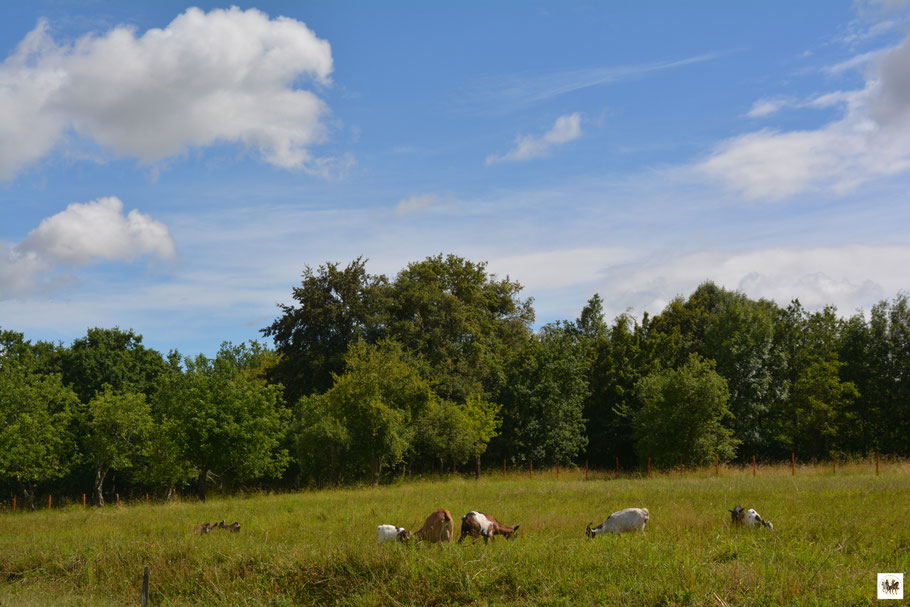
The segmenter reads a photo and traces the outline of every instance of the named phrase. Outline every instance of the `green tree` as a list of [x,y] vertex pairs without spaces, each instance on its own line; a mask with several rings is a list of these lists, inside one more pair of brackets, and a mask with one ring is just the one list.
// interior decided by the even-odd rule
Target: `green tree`
[[732,417],[727,406],[729,395],[726,380],[716,372],[714,362],[692,353],[683,365],[676,369],[669,369],[653,372],[639,382],[637,389],[642,405],[635,418],[635,422],[640,458],[651,457],[658,466],[670,467],[679,463],[680,459],[691,464],[705,464],[714,460],[715,455],[725,461],[733,457],[738,442],[733,436],[733,432],[723,424]]
[[223,477],[229,474],[240,480],[279,476],[288,464],[287,450],[280,448],[290,420],[290,414],[283,404],[281,385],[268,383],[241,365],[245,346],[235,347],[227,342],[213,360],[202,355],[184,360],[185,369],[179,373],[173,370],[165,376],[155,407],[159,415],[167,418],[180,435],[174,442],[182,449],[181,459],[195,470],[197,494],[204,502],[208,477],[211,472]]
[[[78,460],[79,455],[71,429],[73,411],[79,402],[73,391],[64,386],[59,375],[36,372],[26,361],[11,355],[11,351],[6,345],[0,355],[0,479],[15,483],[32,507],[37,489],[40,485],[63,477]],[[29,344],[20,341],[19,345],[27,349]],[[20,355],[24,350],[17,348]]]
[[780,312],[776,325],[776,340],[785,361],[783,380],[789,397],[781,402],[774,412],[782,445],[800,457],[827,457],[832,451],[841,447],[847,435],[846,428],[853,423],[852,405],[858,394],[854,385],[840,376],[844,365],[839,358],[843,322],[839,320],[833,307],[827,307],[820,311],[811,313],[804,309],[798,300],[794,300],[788,308]]
[[442,398],[463,404],[471,394],[489,398],[497,393],[504,380],[504,368],[510,357],[527,343],[534,316],[530,300],[520,300],[521,285],[506,278],[501,280],[486,272],[486,264],[473,262],[454,255],[439,255],[409,265],[397,275],[390,293],[390,336],[427,362],[435,390]]
[[270,372],[270,378],[285,385],[287,402],[295,403],[300,397],[329,390],[333,383],[333,376],[344,373],[344,358],[350,346],[362,340],[374,343],[385,334],[386,297],[388,282],[385,276],[374,276],[366,272],[366,261],[361,256],[342,269],[335,263],[327,263],[315,270],[308,266],[304,270],[301,285],[294,288],[292,294],[296,305],[280,305],[282,315],[262,331],[263,335],[273,338],[280,360]]
[[110,470],[126,471],[132,468],[140,457],[146,454],[153,423],[151,409],[144,394],[139,393],[115,391],[108,385],[88,403],[85,409],[86,419],[84,423],[87,432],[83,439],[85,459],[94,467],[94,480],[93,487],[96,503],[100,506],[104,505],[103,489],[105,479]]
[[533,460],[542,464],[573,461],[585,448],[587,441],[583,408],[588,392],[588,362],[585,346],[572,326],[556,323],[542,328],[529,345],[519,355],[509,370],[508,378],[501,396],[503,423],[498,447],[503,456],[519,462]]
[[496,435],[501,422],[499,415],[500,405],[486,401],[477,396],[470,396],[463,405],[449,401],[433,399],[427,410],[418,420],[416,425],[415,450],[429,459],[437,458],[441,461],[449,461],[457,465],[473,458],[479,476],[480,457],[486,450],[489,443]]
[[345,359],[345,374],[335,377],[335,384],[323,395],[304,400],[299,410],[302,435],[321,442],[305,446],[308,452],[310,448],[326,449],[335,456],[336,467],[343,457],[345,464],[357,477],[368,476],[374,486],[378,484],[383,468],[398,465],[412,445],[417,419],[426,412],[434,398],[433,392],[417,366],[396,342],[386,340],[374,345],[361,342],[353,345]]

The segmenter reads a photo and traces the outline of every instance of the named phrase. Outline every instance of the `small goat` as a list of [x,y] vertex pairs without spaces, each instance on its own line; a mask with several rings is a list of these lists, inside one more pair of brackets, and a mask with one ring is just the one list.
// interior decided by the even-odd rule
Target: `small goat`
[[746,513],[745,520],[746,526],[753,527],[762,527],[767,528],[771,531],[773,531],[773,524],[769,521],[765,521],[755,510],[750,508]]
[[649,520],[649,511],[645,508],[628,508],[612,513],[603,523],[596,527],[592,528],[590,522],[586,529],[586,536],[590,538],[596,538],[598,534],[608,533],[617,534],[629,531],[639,531],[644,532],[645,525]]
[[728,510],[731,514],[731,521],[734,526],[763,527],[773,531],[773,524],[768,521],[764,521],[760,515],[753,509],[745,510],[742,506],[738,505],[732,510]]
[[397,527],[393,525],[386,524],[377,526],[377,543],[381,544],[391,541],[395,541],[406,542],[410,540],[411,536],[410,532],[402,527]]
[[195,534],[209,534],[217,526],[213,524],[208,522],[204,522],[206,523],[199,524],[194,527],[193,532]]
[[428,516],[421,529],[414,533],[418,540],[432,543],[443,542],[451,543],[453,539],[454,529],[453,522],[450,511],[443,509],[437,509]]
[[461,543],[466,536],[470,535],[475,543],[478,537],[483,537],[485,544],[491,539],[495,539],[496,534],[502,535],[507,539],[511,539],[514,534],[518,529],[519,525],[512,527],[507,526],[500,523],[493,517],[476,511],[472,511],[463,516],[462,520],[461,533],[458,543]]

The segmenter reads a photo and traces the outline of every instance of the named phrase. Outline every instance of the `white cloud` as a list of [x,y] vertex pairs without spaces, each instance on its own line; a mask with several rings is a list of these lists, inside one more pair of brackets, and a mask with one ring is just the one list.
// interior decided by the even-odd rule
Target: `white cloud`
[[395,213],[399,215],[406,215],[414,213],[423,209],[439,201],[439,197],[434,194],[423,194],[412,196],[406,199],[401,200],[395,207]]
[[910,167],[910,45],[907,37],[899,46],[889,50],[868,72],[864,90],[815,96],[801,106],[824,107],[842,103],[845,107],[842,117],[814,130],[784,131],[765,129],[722,141],[706,161],[697,166],[698,171],[749,198],[779,200],[807,191],[847,192],[870,180],[907,171]]
[[259,150],[267,162],[283,167],[319,171],[321,167],[308,148],[326,139],[327,130],[321,119],[329,112],[324,102],[311,91],[299,88],[302,77],[326,86],[333,67],[329,42],[320,39],[300,21],[282,17],[274,19],[255,9],[245,11],[235,8],[206,12],[191,7],[163,29],[150,29],[139,37],[131,27],[119,26],[100,35],[86,35],[71,44],[59,45],[49,35],[47,22],[42,20],[0,67],[0,179],[9,178],[24,167],[47,154],[60,142],[68,128],[117,152],[149,163],[184,152],[189,147],[204,147],[219,141],[237,142]]
[[489,165],[500,162],[521,161],[546,156],[555,147],[581,137],[580,114],[576,113],[558,117],[552,128],[540,137],[530,136],[518,136],[515,141],[515,147],[504,155],[498,156],[492,155],[487,157],[485,164]]
[[38,288],[49,287],[47,281],[55,279],[52,273],[56,266],[71,267],[84,265],[97,261],[131,261],[141,257],[171,259],[177,256],[176,246],[166,225],[134,209],[124,216],[122,203],[117,197],[107,197],[83,204],[73,203],[60,213],[44,219],[23,241],[13,246],[5,245],[0,252],[0,299],[27,294]]
[[785,98],[764,98],[754,102],[752,107],[746,115],[751,118],[755,118],[764,117],[776,113],[782,109],[791,105],[793,100]]

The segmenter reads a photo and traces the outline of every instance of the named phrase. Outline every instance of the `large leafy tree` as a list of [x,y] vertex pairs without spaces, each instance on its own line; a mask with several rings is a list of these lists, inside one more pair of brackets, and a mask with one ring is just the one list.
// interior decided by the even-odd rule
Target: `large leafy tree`
[[783,446],[802,457],[827,456],[843,442],[847,426],[853,423],[852,405],[858,394],[854,384],[840,377],[844,364],[839,357],[840,336],[843,325],[832,306],[812,314],[804,309],[797,299],[780,313],[776,325],[776,340],[785,360],[785,372],[782,378],[788,388],[789,398],[781,402],[774,414]]
[[281,446],[291,416],[283,404],[280,385],[269,383],[243,366],[245,346],[236,347],[225,343],[214,360],[201,355],[184,359],[184,370],[174,369],[165,377],[156,402],[156,410],[180,433],[175,443],[181,450],[181,459],[195,471],[198,497],[205,500],[207,478],[211,472],[223,476],[227,474],[242,480],[279,476],[288,464],[287,452]]
[[425,459],[437,458],[441,461],[449,461],[456,465],[473,458],[479,476],[480,468],[480,457],[485,452],[490,441],[497,435],[501,420],[499,416],[500,405],[486,401],[475,395],[471,395],[464,404],[438,399],[432,400],[428,409],[417,421],[416,427],[415,448],[417,454]]
[[335,377],[335,383],[326,393],[304,399],[298,408],[302,456],[306,458],[320,458],[320,453],[327,450],[330,466],[343,466],[358,479],[367,476],[374,485],[378,483],[383,469],[400,463],[411,446],[415,436],[416,422],[429,408],[435,396],[429,384],[422,376],[418,367],[396,342],[385,340],[375,345],[360,342],[352,346],[345,359],[345,374]]
[[60,375],[41,373],[30,363],[29,344],[7,333],[0,357],[0,479],[16,484],[32,505],[38,486],[63,477],[78,460],[78,451],[71,430],[73,412],[79,401],[73,391],[63,385]]
[[111,469],[122,471],[130,470],[148,450],[153,424],[151,409],[144,394],[135,392],[118,392],[108,386],[96,395],[84,409],[85,415],[84,427],[87,431],[83,438],[84,452],[86,459],[94,468],[94,481],[93,490],[97,505],[104,506],[103,488],[105,479]]
[[543,327],[528,346],[519,354],[510,368],[507,381],[501,393],[503,424],[498,448],[503,456],[518,462],[533,460],[544,464],[572,461],[583,451],[587,443],[583,413],[584,402],[588,394],[588,371],[589,363],[585,346],[572,326],[557,323]]
[[351,345],[361,340],[374,344],[384,333],[385,324],[387,277],[370,275],[366,270],[366,259],[358,258],[342,269],[337,263],[327,263],[314,270],[308,266],[304,270],[301,285],[293,289],[294,305],[279,305],[283,314],[261,332],[273,339],[281,360],[271,369],[270,378],[285,385],[287,401],[295,404],[300,397],[329,390],[333,383],[333,374],[342,374],[344,370],[344,357]]
[[847,445],[850,450],[860,452],[878,448],[888,452],[910,455],[910,443],[906,438],[910,433],[910,305],[907,294],[901,293],[890,302],[882,300],[872,308],[868,320],[860,313],[848,320],[844,326],[839,357],[846,364],[841,373],[842,377],[857,387],[859,395],[853,407],[855,417],[847,428]]
[[392,286],[390,296],[389,332],[391,337],[427,362],[436,392],[444,399],[464,403],[471,394],[489,398],[495,395],[503,384],[505,366],[510,357],[527,343],[534,316],[531,300],[520,300],[521,285],[507,278],[501,280],[487,273],[485,262],[476,263],[454,255],[439,255],[409,265],[398,274]]
[[716,372],[714,363],[692,353],[683,365],[675,369],[666,369],[649,374],[638,383],[637,389],[642,405],[634,418],[640,458],[651,457],[657,465],[668,467],[678,464],[680,460],[695,465],[712,462],[717,455],[721,460],[729,460],[734,456],[737,443],[732,431],[725,424],[731,416],[728,407],[729,393],[726,380]]

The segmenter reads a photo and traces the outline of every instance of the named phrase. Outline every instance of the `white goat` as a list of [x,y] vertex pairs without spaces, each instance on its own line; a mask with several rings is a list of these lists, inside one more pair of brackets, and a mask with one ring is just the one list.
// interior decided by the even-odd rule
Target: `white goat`
[[645,508],[629,508],[612,513],[600,526],[592,528],[589,522],[586,531],[586,537],[595,538],[598,534],[607,533],[618,534],[624,532],[637,530],[643,532],[646,524],[649,520],[649,511]]
[[773,524],[769,521],[765,521],[755,510],[751,508],[746,511],[745,522],[746,526],[751,527],[765,527],[772,531],[773,531]]
[[410,539],[410,533],[405,528],[392,525],[384,524],[377,527],[377,543],[381,544],[390,541],[406,541]]

